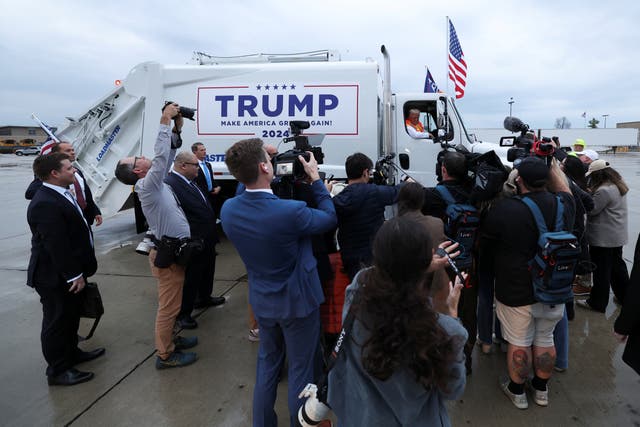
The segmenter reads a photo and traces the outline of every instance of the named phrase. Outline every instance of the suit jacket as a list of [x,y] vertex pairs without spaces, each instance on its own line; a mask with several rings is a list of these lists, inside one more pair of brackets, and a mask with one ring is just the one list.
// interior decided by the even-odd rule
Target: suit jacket
[[[207,187],[206,177],[202,170],[200,163],[198,166],[199,172],[194,181],[205,195],[208,199],[211,205],[214,206],[214,196],[209,191]],[[215,181],[213,171],[211,166],[209,162],[205,161],[205,164],[210,174],[212,182],[212,189],[218,185]]]
[[199,237],[217,243],[218,241],[216,226],[216,216],[214,211],[205,194],[189,184],[183,179],[175,173],[171,172],[163,181],[171,187],[179,202],[184,212],[190,227],[190,232],[192,237]]
[[27,218],[32,234],[32,240],[31,255],[28,268],[28,285],[34,287],[47,287],[52,288],[63,285],[68,281],[80,275],[88,277],[96,272],[97,264],[90,236],[91,231],[74,205],[66,198],[54,190],[45,186],[41,186],[30,203],[27,212]]
[[245,192],[238,196],[226,201],[222,208],[221,215],[223,229],[238,251],[247,269],[250,286],[249,299],[256,316],[277,319],[296,318],[305,317],[318,308],[324,299],[315,259],[312,253],[311,235],[324,233],[336,226],[336,215],[330,196],[322,182],[318,180],[311,185],[318,209],[308,208],[304,202],[293,200],[283,200],[272,194],[265,192]]
[[[84,194],[87,205],[83,211],[84,216],[90,226],[94,223],[95,216],[101,215],[101,211],[95,203],[89,186],[82,173],[77,169],[77,173],[84,181]],[[25,193],[25,198],[29,200],[33,199],[36,193],[42,186],[42,181],[35,177],[28,187]]]

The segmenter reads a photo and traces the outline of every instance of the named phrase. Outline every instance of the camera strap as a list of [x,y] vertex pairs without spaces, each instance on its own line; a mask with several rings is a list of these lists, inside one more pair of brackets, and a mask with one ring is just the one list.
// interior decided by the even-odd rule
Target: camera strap
[[326,372],[329,372],[334,366],[338,359],[340,353],[344,346],[346,338],[350,335],[355,319],[354,306],[359,301],[360,291],[359,287],[355,292],[353,299],[346,316],[336,342],[327,362]]

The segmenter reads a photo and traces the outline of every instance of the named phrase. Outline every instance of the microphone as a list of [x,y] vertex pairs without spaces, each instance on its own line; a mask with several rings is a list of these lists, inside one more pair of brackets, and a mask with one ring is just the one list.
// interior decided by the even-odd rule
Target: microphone
[[509,116],[504,119],[504,123],[503,125],[505,129],[514,132],[526,132],[529,130],[529,126],[516,117]]

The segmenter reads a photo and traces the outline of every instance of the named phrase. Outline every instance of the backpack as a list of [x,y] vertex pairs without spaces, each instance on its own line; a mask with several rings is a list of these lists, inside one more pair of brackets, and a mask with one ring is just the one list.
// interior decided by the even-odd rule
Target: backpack
[[459,243],[461,254],[454,260],[459,269],[467,269],[471,267],[472,263],[472,249],[476,239],[480,218],[478,210],[472,204],[457,203],[446,186],[440,184],[435,187],[447,205],[445,212],[445,235],[452,240]]
[[539,234],[536,255],[528,263],[533,285],[534,297],[537,301],[543,304],[553,305],[566,303],[573,299],[572,287],[575,269],[580,258],[581,250],[579,242],[575,235],[565,230],[563,219],[564,205],[559,195],[557,197],[557,206],[554,231],[548,231],[542,213],[536,203],[528,197],[515,196],[529,208],[537,225]]

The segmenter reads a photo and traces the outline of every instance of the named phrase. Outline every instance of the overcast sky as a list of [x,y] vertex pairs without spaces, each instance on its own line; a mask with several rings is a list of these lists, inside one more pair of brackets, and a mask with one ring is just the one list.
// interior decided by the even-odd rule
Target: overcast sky
[[361,60],[370,57],[381,63],[380,45],[384,43],[391,53],[393,92],[423,91],[426,65],[441,89],[446,89],[446,15],[453,21],[469,68],[465,96],[456,102],[469,128],[497,128],[509,112],[508,100],[514,97],[513,114],[536,128],[552,128],[556,118],[566,116],[574,129],[586,126],[582,114],[604,121],[602,115],[608,114],[607,127],[615,127],[615,123],[640,120],[640,1],[550,1],[546,0],[492,1],[350,1],[234,0],[120,1],[2,1],[0,33],[0,125],[34,125],[29,114],[36,113],[46,124],[59,125],[65,116],[76,116],[113,88],[115,79],[124,78],[136,64],[150,60],[180,65],[190,61],[193,50],[221,56],[255,53],[288,53],[324,49],[338,49],[343,60]]

